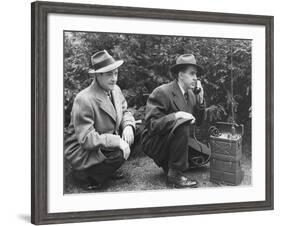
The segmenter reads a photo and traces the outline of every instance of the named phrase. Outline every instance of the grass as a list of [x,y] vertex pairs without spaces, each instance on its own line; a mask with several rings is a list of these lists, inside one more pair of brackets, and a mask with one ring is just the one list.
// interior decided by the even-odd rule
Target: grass
[[[85,189],[76,182],[74,180],[72,177],[71,170],[66,163],[65,168],[65,176],[64,191],[66,194],[77,193],[102,192],[115,192],[148,190],[171,189],[166,184],[166,178],[163,172],[163,170],[156,165],[153,160],[146,156],[138,154],[137,156],[133,156],[127,161],[122,165],[121,169],[125,176],[122,180],[109,180],[101,189],[97,190],[92,190],[90,191]],[[209,163],[203,167],[194,169],[190,169],[186,174],[187,176],[195,179],[199,182],[199,186],[204,188],[208,187],[212,187],[227,186],[210,182],[210,178]],[[247,185],[251,185],[251,156],[248,152],[244,152],[241,163],[244,176],[241,185],[243,186]]]

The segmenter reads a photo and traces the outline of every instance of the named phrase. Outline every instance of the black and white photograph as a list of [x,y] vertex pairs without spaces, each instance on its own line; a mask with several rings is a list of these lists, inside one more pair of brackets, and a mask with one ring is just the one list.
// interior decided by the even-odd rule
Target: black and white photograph
[[273,17],[260,15],[201,12],[178,10],[44,2],[34,2],[32,6],[32,84],[32,162],[31,222],[35,224],[65,223],[159,217],[266,210],[273,209],[273,91]]
[[63,77],[64,89],[64,194],[99,192],[117,192],[171,189],[204,189],[229,186],[236,187],[252,185],[252,125],[251,121],[252,97],[252,39],[176,36],[148,34],[115,33],[88,31],[64,31],[64,73]]
[[280,4],[276,0],[258,1],[198,0],[194,1],[178,0],[168,1],[134,0],[14,0],[3,1],[1,15],[1,124],[1,225],[34,225],[121,226],[174,226],[179,225],[206,226],[279,225],[281,214],[281,153],[280,149],[281,116],[281,63],[281,28]]

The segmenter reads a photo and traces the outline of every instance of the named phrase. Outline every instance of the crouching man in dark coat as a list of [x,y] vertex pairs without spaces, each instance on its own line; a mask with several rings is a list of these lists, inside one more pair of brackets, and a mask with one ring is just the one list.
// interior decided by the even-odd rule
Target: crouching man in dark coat
[[[198,183],[196,180],[186,177],[185,173],[190,167],[190,155],[193,150],[190,144],[194,141],[190,136],[190,126],[195,123],[199,125],[204,117],[205,107],[205,102],[203,97],[204,91],[199,80],[197,82],[197,76],[202,75],[203,68],[197,64],[194,56],[189,54],[185,54],[178,57],[175,65],[171,67],[171,71],[176,79],[170,83],[159,86],[152,92],[147,101],[145,120],[145,128],[142,135],[142,139],[143,149],[146,154],[153,159],[158,166],[162,167],[167,176],[167,183],[177,188],[188,187],[197,187]],[[196,83],[201,92],[195,94],[194,90]]]

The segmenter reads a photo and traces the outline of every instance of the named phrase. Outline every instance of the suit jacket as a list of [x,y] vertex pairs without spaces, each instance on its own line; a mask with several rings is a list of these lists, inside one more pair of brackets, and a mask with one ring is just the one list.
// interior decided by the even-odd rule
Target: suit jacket
[[187,102],[184,97],[176,80],[166,84],[162,85],[156,88],[150,95],[147,101],[146,109],[145,124],[145,128],[142,134],[142,140],[144,152],[153,158],[161,152],[166,152],[164,149],[168,146],[169,140],[169,133],[177,126],[182,123],[187,123],[180,119],[180,121],[175,118],[175,113],[179,111],[189,112],[195,116],[197,126],[201,123],[204,116],[205,108],[205,104],[199,105],[196,100],[196,97],[191,89],[188,94],[189,97]]
[[69,127],[68,133],[65,140],[65,156],[74,169],[81,170],[102,162],[106,158],[101,151],[101,149],[113,149],[119,147],[120,139],[119,133],[127,126],[129,125],[135,128],[135,121],[133,116],[127,109],[127,103],[119,87],[116,85],[112,92],[114,106],[104,90],[102,90],[98,84],[94,81],[90,86],[78,93],[74,101],[71,116],[71,121]]

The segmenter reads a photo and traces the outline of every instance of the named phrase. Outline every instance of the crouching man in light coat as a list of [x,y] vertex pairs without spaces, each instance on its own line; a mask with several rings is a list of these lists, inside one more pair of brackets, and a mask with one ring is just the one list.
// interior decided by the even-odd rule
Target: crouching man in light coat
[[87,182],[88,189],[100,188],[103,183],[109,179],[119,179],[123,177],[122,172],[118,169],[130,155],[130,146],[134,141],[135,120],[131,113],[127,109],[127,103],[120,89],[116,84],[118,77],[118,67],[123,64],[123,60],[115,60],[106,50],[95,53],[91,58],[93,69],[88,72],[95,76],[90,86],[78,93],[74,101],[71,116],[71,120],[67,136],[65,140],[65,156],[73,169],[74,175],[82,180]]

